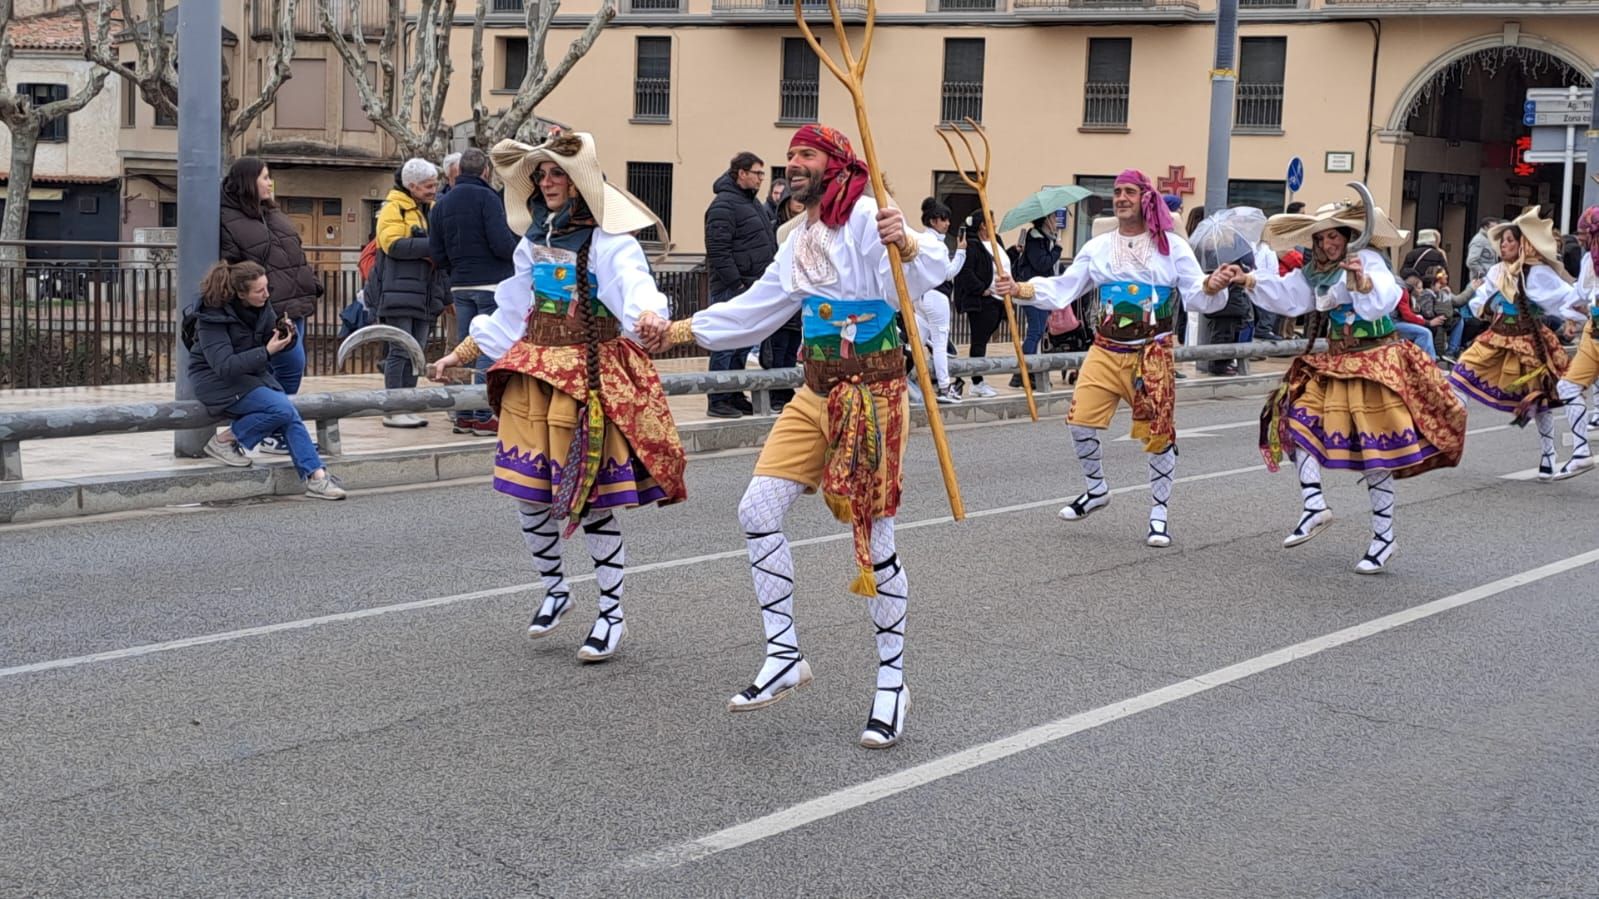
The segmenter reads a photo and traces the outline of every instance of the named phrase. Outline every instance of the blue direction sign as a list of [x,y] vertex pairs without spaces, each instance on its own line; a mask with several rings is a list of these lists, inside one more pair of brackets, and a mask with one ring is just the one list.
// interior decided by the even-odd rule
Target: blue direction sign
[[1294,156],[1290,161],[1287,172],[1287,186],[1290,191],[1297,192],[1303,187],[1304,179],[1304,167],[1302,159]]

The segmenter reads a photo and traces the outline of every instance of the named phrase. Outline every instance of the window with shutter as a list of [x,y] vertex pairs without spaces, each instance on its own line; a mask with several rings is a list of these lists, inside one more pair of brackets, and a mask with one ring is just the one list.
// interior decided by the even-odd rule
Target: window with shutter
[[784,38],[782,42],[782,73],[780,83],[780,121],[785,123],[796,122],[804,123],[817,121],[818,113],[819,71],[819,60],[803,38]]
[[1277,132],[1282,128],[1286,47],[1286,37],[1247,37],[1240,40],[1240,48],[1234,130],[1238,131]]
[[668,121],[670,117],[670,99],[671,39],[664,37],[637,37],[636,42],[635,106],[634,118],[655,121]]
[[941,123],[959,123],[968,117],[980,123],[982,119],[983,85],[985,57],[985,39],[950,38],[945,40],[945,49],[941,112]]
[[1089,38],[1088,43],[1088,69],[1085,89],[1083,122],[1085,126],[1125,127],[1128,119],[1131,43],[1131,38]]
[[[36,83],[27,83],[17,85],[17,95],[27,97],[34,108],[38,108],[53,102],[66,100],[68,96],[68,89],[66,84]],[[41,143],[67,142],[68,137],[68,116],[61,116],[44,123],[38,139]]]
[[[673,187],[673,167],[672,163],[648,162],[627,162],[627,190],[638,198],[659,217],[664,225],[670,230]],[[640,241],[661,241],[659,229],[652,227],[637,234]]]

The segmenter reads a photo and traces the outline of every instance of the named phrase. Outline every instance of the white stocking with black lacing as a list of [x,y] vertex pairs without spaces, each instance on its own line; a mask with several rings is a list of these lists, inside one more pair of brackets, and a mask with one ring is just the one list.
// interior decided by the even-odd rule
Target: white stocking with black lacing
[[767,704],[788,687],[796,685],[802,673],[809,674],[799,650],[793,613],[794,566],[789,543],[782,529],[785,516],[794,503],[806,491],[804,485],[780,478],[756,476],[751,481],[739,506],[740,523],[745,532],[754,587],[761,607],[766,643],[766,660],[751,686],[732,700],[729,707],[735,710]]
[[1099,432],[1095,429],[1073,425],[1068,426],[1074,445],[1074,450],[1081,465],[1087,490],[1070,504],[1060,510],[1060,518],[1071,521],[1080,520],[1089,514],[1109,504],[1109,489],[1104,477],[1102,466],[1102,450]]
[[1284,541],[1284,547],[1294,547],[1310,540],[1331,522],[1332,516],[1324,497],[1322,481],[1322,469],[1318,459],[1312,454],[1302,449],[1296,449],[1293,456],[1297,469],[1302,495],[1302,512],[1297,524]]
[[625,565],[625,549],[618,521],[611,511],[587,513],[581,521],[586,544],[594,565],[599,607],[597,618],[579,656],[589,659],[605,658],[611,656],[625,631],[623,600]]
[[546,593],[529,629],[531,636],[542,636],[552,630],[571,605],[570,593],[564,573],[560,525],[554,520],[548,505],[519,502],[517,508],[520,526],[534,565]]
[[873,706],[862,739],[863,744],[875,749],[890,745],[898,740],[908,703],[903,674],[905,631],[907,614],[908,580],[897,554],[894,535],[894,518],[880,518],[873,522],[870,548],[877,594],[867,599],[868,609],[876,630],[876,642],[879,660]]
[[1171,545],[1167,526],[1169,501],[1172,493],[1177,457],[1177,449],[1174,444],[1161,453],[1148,454],[1151,497],[1149,544],[1153,546]]
[[1594,467],[1589,440],[1588,408],[1582,387],[1572,381],[1562,380],[1557,384],[1557,395],[1563,401],[1573,448],[1570,458],[1558,471],[1557,478],[1562,479],[1573,477]]
[[1394,479],[1388,471],[1378,472],[1368,472],[1365,476],[1372,512],[1373,537],[1366,555],[1356,568],[1363,573],[1374,573],[1382,569],[1393,552],[1395,540],[1393,526],[1395,498]]
[[1537,411],[1534,416],[1535,423],[1539,434],[1540,448],[1540,454],[1539,473],[1540,477],[1548,477],[1553,475],[1556,456],[1556,447],[1554,421],[1552,410],[1545,408]]

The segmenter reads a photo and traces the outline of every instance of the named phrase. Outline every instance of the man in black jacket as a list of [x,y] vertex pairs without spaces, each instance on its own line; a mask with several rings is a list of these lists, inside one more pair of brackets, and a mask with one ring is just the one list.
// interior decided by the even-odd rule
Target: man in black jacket
[[[459,171],[452,190],[436,203],[430,215],[428,236],[431,258],[448,280],[456,316],[456,341],[465,340],[473,317],[495,313],[495,287],[514,274],[513,256],[520,239],[509,228],[503,200],[485,180],[488,158],[481,149],[470,148],[460,154]],[[454,432],[490,436],[498,432],[489,409],[456,416]],[[485,357],[478,360],[478,369],[485,372],[490,361]]]
[[[722,302],[742,293],[757,281],[776,256],[777,246],[773,221],[767,207],[756,196],[766,174],[764,161],[746,150],[731,159],[729,170],[715,182],[713,200],[705,214],[705,237],[711,303]],[[708,414],[714,417],[736,418],[753,412],[753,406],[742,393],[720,393],[709,395]],[[752,347],[737,350],[712,352],[709,371],[743,370]]]

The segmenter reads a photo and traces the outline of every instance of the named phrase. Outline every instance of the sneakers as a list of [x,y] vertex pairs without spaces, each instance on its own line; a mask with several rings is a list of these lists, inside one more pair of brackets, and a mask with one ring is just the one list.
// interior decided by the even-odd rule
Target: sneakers
[[744,413],[730,403],[726,402],[715,402],[708,406],[707,413],[711,418],[736,419],[743,417]]
[[991,398],[997,396],[997,391],[986,383],[974,384],[972,390],[973,395],[980,398]]
[[749,399],[740,394],[733,397],[729,402],[730,405],[744,415],[748,416],[755,414],[754,406]]
[[461,435],[472,434],[475,421],[472,417],[468,416],[458,415],[453,419],[452,426],[452,434]]
[[961,402],[961,397],[955,391],[952,385],[938,390],[935,398],[937,403],[946,405],[953,404],[957,404]]
[[383,427],[407,429],[413,429],[426,427],[428,423],[426,419],[407,413],[387,414],[383,417]]
[[495,437],[498,433],[499,424],[497,416],[485,421],[475,421],[470,424],[470,433],[479,437]]
[[311,478],[306,481],[306,496],[329,500],[343,500],[348,495],[336,477],[326,473],[320,478]]
[[258,450],[264,454],[277,455],[289,455],[290,451],[286,441],[280,440],[275,437],[267,437],[258,444]]
[[230,467],[250,467],[253,463],[236,441],[222,441],[218,435],[213,435],[203,449],[204,454]]

